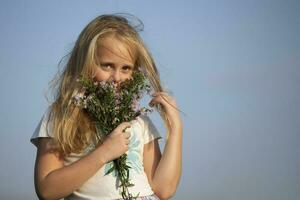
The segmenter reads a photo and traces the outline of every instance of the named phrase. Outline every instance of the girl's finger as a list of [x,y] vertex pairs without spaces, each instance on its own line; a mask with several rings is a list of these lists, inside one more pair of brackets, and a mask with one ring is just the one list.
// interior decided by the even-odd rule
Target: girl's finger
[[150,101],[149,106],[153,107],[156,104],[162,104],[164,106],[169,106],[176,107],[176,102],[172,97],[167,95],[166,93],[162,92],[157,92],[154,96],[152,100]]
[[131,126],[132,125],[128,122],[124,122],[119,125],[118,126],[116,129],[118,130],[116,131],[120,131],[125,132],[127,128],[130,128]]
[[153,96],[162,95],[171,96],[171,94],[167,92],[156,92],[151,95]]
[[152,106],[158,103],[159,103],[159,97],[154,97],[149,103],[150,107],[152,104]]
[[152,100],[150,103],[149,101],[149,106],[153,107],[155,104]]
[[164,99],[165,100],[171,100],[172,98],[168,93],[164,92],[159,92],[153,95],[154,99],[155,97],[158,98],[160,97]]
[[158,95],[154,97],[150,102],[151,103],[163,103],[163,101],[171,101],[171,97],[164,95]]

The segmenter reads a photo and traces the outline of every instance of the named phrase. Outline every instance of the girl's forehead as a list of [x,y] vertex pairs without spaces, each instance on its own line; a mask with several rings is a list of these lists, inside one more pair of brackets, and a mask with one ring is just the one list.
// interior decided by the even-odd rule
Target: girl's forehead
[[115,38],[111,37],[107,37],[103,39],[102,39],[99,46],[98,45],[98,50],[97,55],[100,60],[105,59],[121,60],[125,60],[132,63],[134,62],[134,56],[131,49],[130,48],[127,44]]

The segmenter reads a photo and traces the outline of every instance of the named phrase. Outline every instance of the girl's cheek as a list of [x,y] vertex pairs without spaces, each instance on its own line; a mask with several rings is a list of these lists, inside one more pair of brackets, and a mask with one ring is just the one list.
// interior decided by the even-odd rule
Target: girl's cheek
[[130,75],[127,75],[126,79],[130,79],[132,76],[132,74],[128,74]]
[[97,81],[104,81],[109,79],[110,77],[110,73],[102,71],[103,70],[97,70],[96,72],[96,76],[95,77]]

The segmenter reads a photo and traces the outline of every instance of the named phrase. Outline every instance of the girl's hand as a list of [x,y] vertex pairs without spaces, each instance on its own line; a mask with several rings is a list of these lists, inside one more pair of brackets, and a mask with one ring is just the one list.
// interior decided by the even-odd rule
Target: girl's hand
[[176,102],[174,98],[167,93],[165,92],[154,92],[156,93],[152,94],[153,97],[149,104],[151,107],[157,104],[159,104],[165,109],[168,120],[171,128],[180,127],[180,128],[182,127],[182,123],[180,117],[180,116]]
[[125,131],[126,128],[130,128],[131,124],[128,122],[123,122],[118,126],[105,138],[103,142],[99,147],[104,149],[104,159],[106,163],[118,158],[122,155],[128,150],[128,146],[130,142],[129,137],[130,139],[130,133]]

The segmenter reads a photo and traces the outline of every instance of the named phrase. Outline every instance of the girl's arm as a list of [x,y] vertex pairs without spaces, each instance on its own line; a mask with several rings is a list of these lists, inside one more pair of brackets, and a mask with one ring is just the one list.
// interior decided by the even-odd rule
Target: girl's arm
[[49,146],[50,138],[44,138],[40,139],[39,138],[37,155],[35,169],[35,185],[37,194],[40,198],[45,200],[49,199],[59,199],[67,196],[82,185],[89,178],[101,168],[105,163],[105,161],[101,155],[101,151],[104,149],[99,148],[83,158],[75,162],[68,166],[64,167],[63,159],[53,152]]
[[159,147],[157,140],[152,141],[144,146],[144,166],[147,176],[152,188],[157,195],[162,199],[168,199],[174,195],[176,191],[181,176],[182,166],[182,122],[179,114],[175,100],[165,92],[158,92],[153,94],[153,98],[150,103],[150,105],[161,104],[165,109],[170,128],[167,140],[165,146],[163,154],[161,155]]
[[54,152],[50,146],[50,142],[51,138],[40,138],[38,141],[38,147],[35,168],[35,186],[37,195],[42,199],[47,200],[59,199],[67,196],[77,189],[99,170],[105,163],[118,157],[125,153],[128,149],[129,139],[129,135],[122,132],[123,129],[130,126],[130,123],[124,122],[117,127],[104,141],[102,144],[85,156],[73,163],[67,166],[65,166],[62,158]]
[[157,139],[150,142],[144,146],[144,168],[151,186],[156,195],[160,197],[160,199],[168,199],[172,197],[175,193],[180,180],[181,173],[182,169],[182,156],[181,152],[182,148],[182,132],[181,128],[177,128],[173,130],[166,142],[164,150],[163,155],[161,155]]

